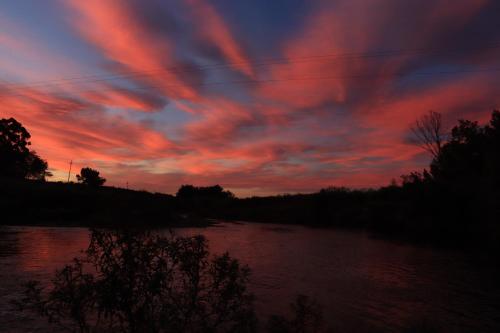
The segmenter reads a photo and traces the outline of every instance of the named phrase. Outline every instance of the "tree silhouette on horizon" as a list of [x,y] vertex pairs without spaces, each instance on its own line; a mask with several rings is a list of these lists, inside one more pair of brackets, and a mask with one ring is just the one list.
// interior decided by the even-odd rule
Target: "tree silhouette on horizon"
[[6,119],[4,118],[0,120],[0,177],[19,179],[27,179],[44,180],[52,175],[48,170],[48,163],[40,157],[36,152],[29,149],[31,136],[27,129],[19,122],[13,118]]
[[100,172],[94,169],[87,167],[85,167],[81,169],[80,174],[76,176],[78,182],[85,184],[91,187],[98,187],[103,185],[106,181],[106,179],[102,177],[100,177]]
[[446,138],[442,122],[442,117],[440,113],[433,111],[429,111],[428,113],[416,119],[414,123],[409,127],[415,137],[415,143],[428,152],[435,158],[440,154]]

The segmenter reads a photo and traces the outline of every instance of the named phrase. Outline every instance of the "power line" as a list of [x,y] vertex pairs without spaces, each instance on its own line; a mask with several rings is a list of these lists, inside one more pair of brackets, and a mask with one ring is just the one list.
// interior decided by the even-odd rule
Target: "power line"
[[[319,76],[307,77],[293,77],[280,79],[242,80],[218,81],[202,83],[196,85],[197,87],[233,84],[268,84],[292,81],[307,81],[326,80],[324,81],[342,79],[371,79],[397,77],[412,76],[410,75],[425,77],[429,76],[450,75],[473,73],[495,73],[500,72],[500,68],[484,68],[482,69],[450,70],[444,71],[405,73],[389,73],[385,74],[381,73],[350,75]],[[150,85],[147,87],[138,87],[134,90],[140,90],[163,89],[171,87],[178,87],[183,85],[175,84],[167,85],[162,86],[154,85]],[[112,87],[95,90],[96,89],[85,90],[85,92],[101,92],[107,90],[113,89]],[[21,93],[16,94],[12,94],[9,96],[25,96]]]
[[255,67],[284,64],[293,64],[307,62],[361,58],[377,58],[421,54],[451,54],[460,51],[469,51],[481,49],[491,49],[500,48],[500,42],[493,42],[487,44],[477,45],[472,47],[451,49],[447,48],[435,48],[399,49],[371,52],[366,52],[332,53],[328,54],[286,58],[271,58],[266,60],[242,62],[224,63],[202,66],[196,66],[188,68],[179,66],[167,68],[138,71],[123,71],[123,74],[105,75],[91,75],[38,81],[34,81],[22,84],[11,83],[2,85],[9,90],[16,90],[28,88],[36,88],[40,86],[56,86],[69,83],[72,84],[77,84],[108,81],[138,77],[145,77],[154,76],[164,72],[179,73],[184,73],[208,70],[232,68],[241,65],[251,65]]

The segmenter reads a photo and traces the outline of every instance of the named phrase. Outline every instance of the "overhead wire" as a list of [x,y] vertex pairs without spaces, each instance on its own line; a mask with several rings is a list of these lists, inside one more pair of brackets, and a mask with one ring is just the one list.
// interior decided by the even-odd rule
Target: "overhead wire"
[[[469,51],[481,49],[487,49],[500,48],[500,42],[489,43],[465,48],[437,48],[397,49],[372,52],[364,52],[334,53],[301,57],[279,58],[271,58],[267,60],[226,63],[222,63],[211,65],[190,67],[180,66],[140,71],[123,71],[123,73],[111,74],[100,74],[36,81],[21,83],[3,83],[2,87],[6,90],[12,91],[29,88],[47,87],[49,86],[56,87],[60,85],[73,84],[80,84],[110,81],[121,79],[156,76],[162,73],[186,73],[230,68],[234,68],[240,65],[251,65],[255,67],[308,62],[362,58],[374,58],[424,54],[447,54],[454,53],[458,51]],[[244,82],[271,82],[279,80],[247,80]],[[234,81],[228,81],[227,84],[234,84]],[[223,84],[218,82],[214,84]]]

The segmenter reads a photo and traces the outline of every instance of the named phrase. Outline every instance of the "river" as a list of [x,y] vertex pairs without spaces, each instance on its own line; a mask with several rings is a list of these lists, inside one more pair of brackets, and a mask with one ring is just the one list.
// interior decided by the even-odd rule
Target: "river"
[[[331,229],[314,229],[298,226],[249,223],[219,223],[211,227],[178,229],[177,233],[183,235],[202,234],[207,237],[212,254],[227,251],[252,269],[250,288],[255,295],[258,314],[263,318],[272,313],[285,314],[289,305],[299,293],[313,297],[322,305],[326,325],[336,332],[401,332],[424,321],[447,332],[500,332],[500,269],[495,261],[486,254],[467,254],[457,251],[421,247],[374,238],[365,233]],[[49,280],[55,271],[88,247],[89,230],[84,228],[31,227],[0,226],[0,332],[46,332],[52,330],[46,323],[30,314],[17,312],[10,303],[20,297],[20,283],[32,279]]]

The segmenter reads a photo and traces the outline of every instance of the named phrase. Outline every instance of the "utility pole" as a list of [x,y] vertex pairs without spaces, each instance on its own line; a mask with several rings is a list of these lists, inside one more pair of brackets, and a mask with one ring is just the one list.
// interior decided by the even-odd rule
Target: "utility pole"
[[72,161],[71,159],[70,163],[68,175],[68,179],[67,181],[69,184],[71,173],[72,165]]

